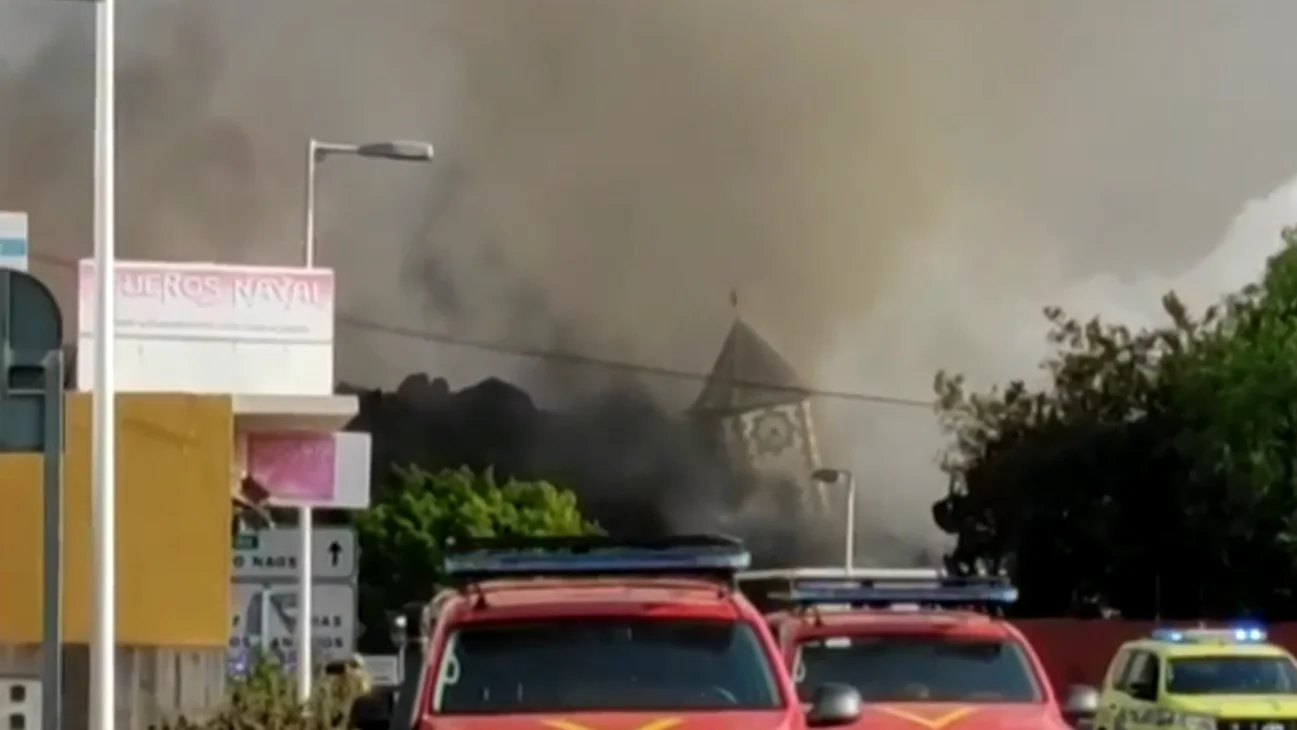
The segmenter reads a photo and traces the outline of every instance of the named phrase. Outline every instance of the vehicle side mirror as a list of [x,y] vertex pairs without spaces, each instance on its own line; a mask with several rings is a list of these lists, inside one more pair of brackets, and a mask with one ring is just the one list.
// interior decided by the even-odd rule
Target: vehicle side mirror
[[807,725],[814,728],[839,726],[853,723],[859,719],[863,711],[863,700],[857,689],[849,685],[838,683],[826,683],[815,688],[806,717]]
[[1100,706],[1100,694],[1094,687],[1083,685],[1075,685],[1070,687],[1063,707],[1063,713],[1066,719],[1072,727],[1081,730],[1091,727],[1095,716]]

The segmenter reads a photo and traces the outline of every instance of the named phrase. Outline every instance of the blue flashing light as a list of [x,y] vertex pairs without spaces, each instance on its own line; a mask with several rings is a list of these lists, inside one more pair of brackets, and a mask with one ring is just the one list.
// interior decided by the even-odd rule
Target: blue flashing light
[[669,540],[658,544],[640,543],[618,543],[609,539],[538,541],[493,547],[485,546],[457,551],[449,551],[444,559],[444,571],[450,577],[465,580],[512,576],[516,577],[617,575],[667,573],[682,574],[715,574],[732,575],[749,568],[751,555],[739,542],[687,538],[673,542]]
[[1251,625],[1241,625],[1217,629],[1155,629],[1150,636],[1155,640],[1173,643],[1264,643],[1267,639],[1267,634],[1263,628]]
[[837,604],[864,605],[868,604],[897,605],[910,604],[948,606],[994,605],[1003,606],[1016,602],[1019,594],[1016,588],[1001,581],[970,581],[966,579],[943,579],[935,581],[925,581],[907,585],[903,582],[897,582],[892,585],[861,585],[857,582],[831,586],[822,581],[796,585],[788,597],[792,602],[808,606]]

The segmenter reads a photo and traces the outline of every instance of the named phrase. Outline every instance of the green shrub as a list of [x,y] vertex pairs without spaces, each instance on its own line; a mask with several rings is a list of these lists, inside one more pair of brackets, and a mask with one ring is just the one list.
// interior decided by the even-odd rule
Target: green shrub
[[305,706],[297,700],[294,679],[275,663],[259,658],[250,667],[246,676],[231,680],[227,689],[227,700],[214,716],[203,722],[196,722],[184,717],[155,726],[153,730],[339,730],[348,727],[350,709],[353,701],[363,690],[363,682],[351,674],[323,675],[316,678],[313,695]]
[[[389,610],[414,601],[427,601],[432,597],[442,571],[442,551],[448,540],[478,537],[563,536],[601,533],[599,527],[581,517],[575,493],[543,481],[499,480],[491,469],[478,474],[467,467],[430,472],[414,467],[393,469],[393,481],[377,493],[370,508],[354,514],[360,549],[360,622],[367,626],[387,627]],[[361,637],[360,651],[368,653],[390,653],[396,648],[389,643],[387,631],[370,631]]]

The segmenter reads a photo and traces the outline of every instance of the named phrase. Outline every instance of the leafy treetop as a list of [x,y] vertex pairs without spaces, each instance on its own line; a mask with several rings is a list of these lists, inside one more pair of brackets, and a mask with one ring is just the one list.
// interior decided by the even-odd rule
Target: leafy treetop
[[368,646],[386,647],[386,615],[409,602],[429,599],[440,581],[443,548],[451,538],[506,536],[555,536],[597,533],[598,527],[581,517],[574,494],[547,482],[497,481],[492,470],[479,475],[467,468],[432,473],[416,468],[396,469],[394,482],[371,508],[355,516],[361,551],[361,621],[367,627],[378,627],[367,631],[361,641]]
[[939,372],[935,380],[940,421],[951,441],[942,465],[950,477],[950,494],[933,507],[936,523],[959,539],[948,560],[954,570],[1008,570],[1022,587],[1024,614],[1049,615],[1105,608],[1136,616],[1236,616],[1241,613],[1297,615],[1297,598],[1291,589],[1297,566],[1297,233],[1285,231],[1283,249],[1269,261],[1264,278],[1195,318],[1173,292],[1162,299],[1168,324],[1140,331],[1094,319],[1082,322],[1055,308],[1046,309],[1052,355],[1043,365],[1044,383],[1037,388],[1019,380],[983,393],[969,392],[964,377]]

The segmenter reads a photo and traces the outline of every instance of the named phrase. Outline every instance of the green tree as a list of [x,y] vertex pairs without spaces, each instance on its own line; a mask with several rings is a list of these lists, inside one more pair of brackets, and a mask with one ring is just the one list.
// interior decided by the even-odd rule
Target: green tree
[[546,482],[497,481],[491,470],[479,475],[466,468],[431,473],[417,468],[395,470],[393,485],[382,491],[380,500],[355,518],[361,553],[360,617],[367,629],[361,643],[369,651],[387,649],[386,612],[400,609],[406,603],[431,598],[441,577],[443,548],[450,538],[506,536],[552,536],[597,533],[598,527],[581,517],[574,494]]
[[1224,315],[1176,374],[1171,395],[1186,424],[1180,439],[1185,453],[1192,456],[1195,498],[1185,502],[1200,522],[1211,527],[1200,532],[1215,539],[1210,545],[1217,568],[1212,595],[1228,594],[1245,601],[1247,606],[1289,612],[1297,605],[1291,580],[1297,577],[1297,231],[1285,230],[1283,250],[1269,261],[1264,279],[1225,301]]
[[1297,439],[1297,238],[1288,232],[1284,250],[1270,262],[1264,279],[1194,319],[1173,293],[1163,299],[1168,325],[1140,332],[1094,319],[1083,323],[1056,309],[1047,310],[1053,354],[1044,364],[1045,382],[1035,389],[1019,381],[984,393],[968,393],[963,378],[939,372],[935,382],[940,419],[952,442],[943,465],[951,477],[950,495],[933,507],[937,523],[959,539],[949,561],[955,570],[1009,570],[1023,588],[1023,612],[1048,615],[1095,605],[1112,606],[1129,615],[1229,614],[1241,611],[1282,612],[1294,609],[1289,579],[1296,576],[1293,543],[1297,497],[1294,486]]

